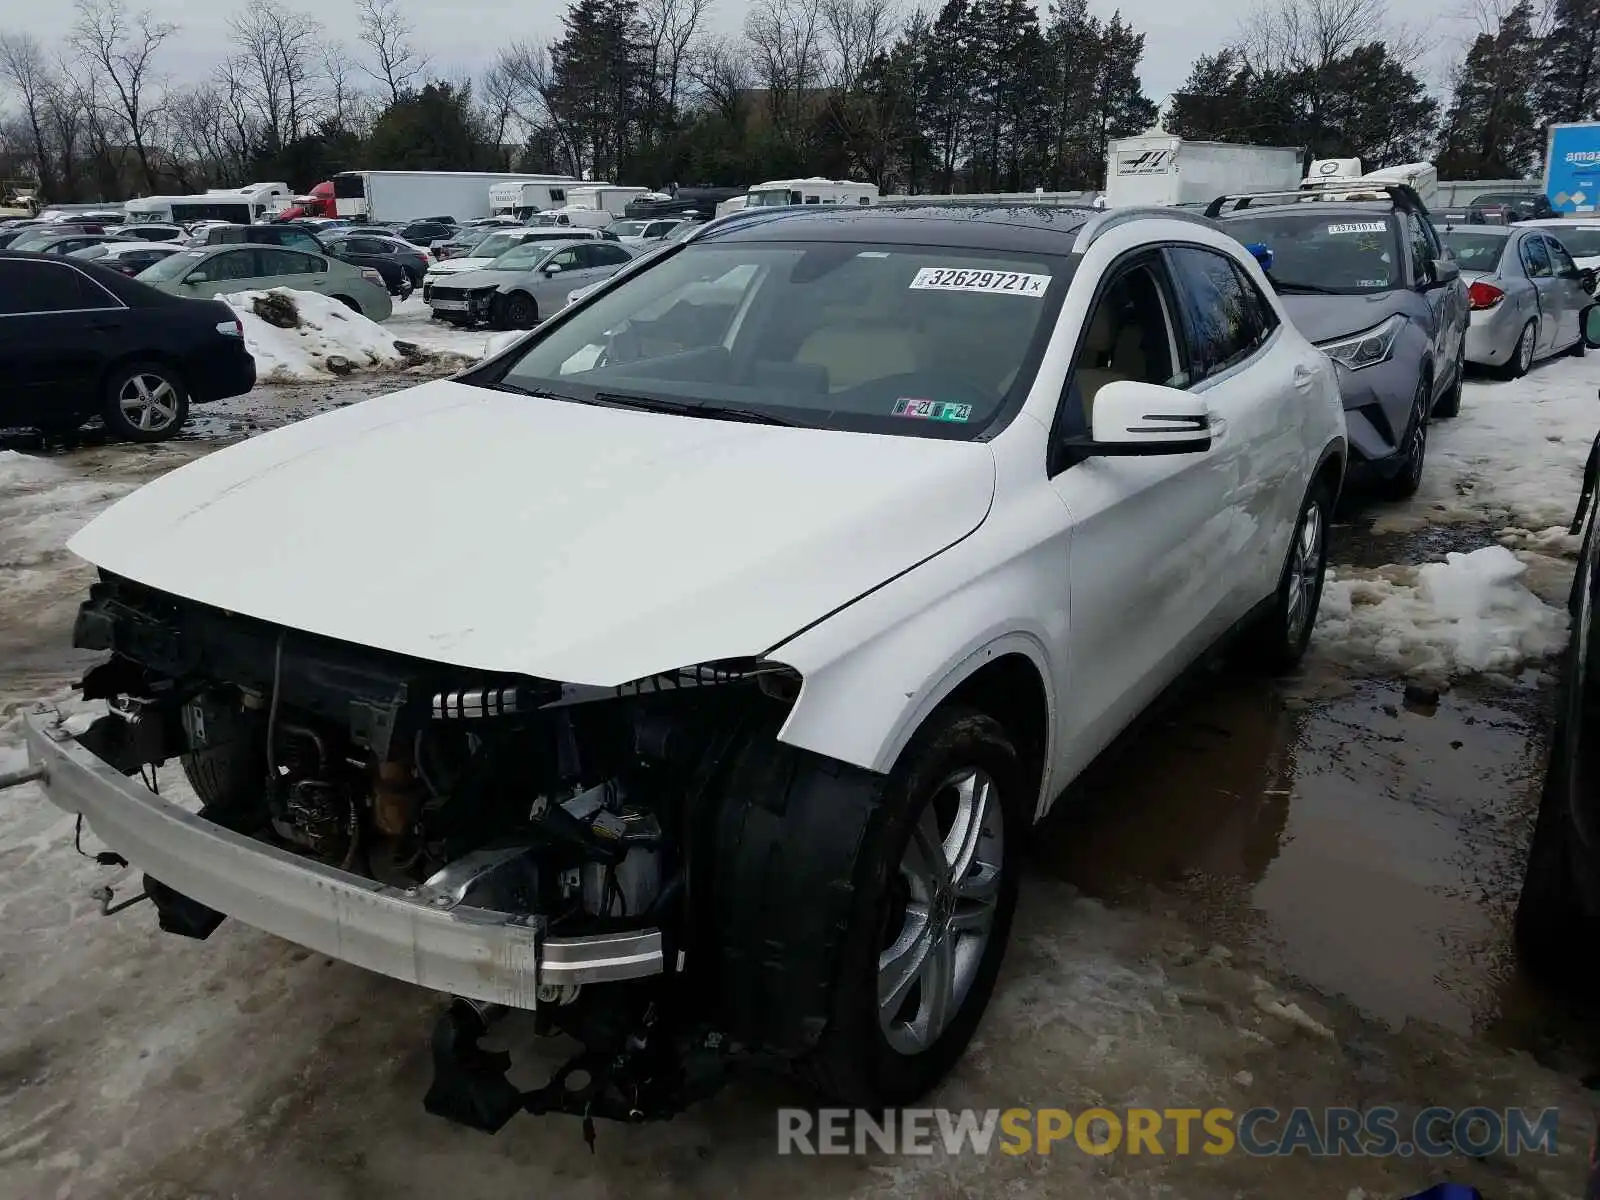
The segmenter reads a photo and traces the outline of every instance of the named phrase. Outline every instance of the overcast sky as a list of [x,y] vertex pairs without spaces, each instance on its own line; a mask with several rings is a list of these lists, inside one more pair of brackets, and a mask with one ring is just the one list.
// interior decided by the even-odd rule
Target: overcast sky
[[[478,71],[491,60],[499,42],[524,38],[547,40],[558,34],[565,0],[406,0],[405,8],[420,38],[435,58],[435,69],[446,75]],[[1195,56],[1213,51],[1234,36],[1244,15],[1256,5],[1254,0],[1091,0],[1091,9],[1105,17],[1119,6],[1126,20],[1147,35],[1142,76],[1148,94],[1160,101],[1181,84]],[[147,6],[160,19],[179,25],[179,32],[163,50],[162,71],[176,82],[203,78],[227,49],[229,15],[239,6],[224,0],[129,0],[134,10]],[[1462,12],[1464,0],[1410,0],[1404,7],[1407,23],[1430,30],[1438,46],[1420,66],[1432,85],[1446,78],[1450,58],[1459,51],[1466,25],[1451,15]],[[27,30],[46,42],[65,36],[73,19],[69,0],[56,0],[41,11],[36,0],[0,0],[0,30]],[[355,46],[356,20],[350,0],[287,0],[290,7],[314,10],[332,37]],[[714,31],[738,34],[750,0],[714,0],[710,21]],[[1038,0],[1043,11],[1049,0]]]

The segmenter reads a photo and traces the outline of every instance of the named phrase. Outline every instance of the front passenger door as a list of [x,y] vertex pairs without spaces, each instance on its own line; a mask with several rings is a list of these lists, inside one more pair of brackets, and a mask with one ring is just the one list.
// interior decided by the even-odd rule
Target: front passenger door
[[[1063,656],[1069,675],[1062,690],[1063,770],[1074,775],[1155,697],[1192,657],[1218,599],[1219,581],[1228,567],[1209,555],[1213,516],[1220,511],[1226,487],[1210,453],[1140,457],[1097,456],[1075,450],[1056,462],[1051,484],[1070,515],[1070,539],[1062,549],[1070,616]],[[1186,390],[1194,381],[1193,366],[1167,261],[1154,250],[1120,265],[1108,276],[1090,308],[1052,433],[1054,441],[1090,434],[1096,395],[1107,385],[1127,379]]]
[[1557,290],[1558,284],[1544,239],[1537,235],[1531,235],[1521,240],[1521,259],[1525,272],[1536,290],[1539,312],[1535,352],[1537,356],[1544,357],[1559,335],[1560,308]]

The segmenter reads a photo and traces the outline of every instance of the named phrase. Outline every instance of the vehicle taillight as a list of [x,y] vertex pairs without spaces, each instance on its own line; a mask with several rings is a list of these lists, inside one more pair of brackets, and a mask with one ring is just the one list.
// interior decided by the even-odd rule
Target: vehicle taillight
[[1486,310],[1492,308],[1503,300],[1505,295],[1502,289],[1481,281],[1475,281],[1468,288],[1470,309],[1475,310]]
[[364,267],[361,271],[361,276],[369,282],[383,286],[383,279],[380,273],[373,269]]

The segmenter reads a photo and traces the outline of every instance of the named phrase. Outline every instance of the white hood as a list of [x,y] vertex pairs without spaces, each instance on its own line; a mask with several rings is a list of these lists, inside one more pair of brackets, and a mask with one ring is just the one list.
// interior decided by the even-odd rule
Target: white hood
[[718,658],[757,655],[971,533],[986,517],[995,484],[992,453],[981,443],[784,428],[585,406],[439,381],[291,425],[197,460],[121,500],[73,538],[69,549],[99,567],[173,594],[296,629],[463,667],[607,686]]
[[429,267],[425,273],[429,276],[437,276],[446,275],[485,268],[495,260],[491,258],[472,257],[447,259],[436,263]]

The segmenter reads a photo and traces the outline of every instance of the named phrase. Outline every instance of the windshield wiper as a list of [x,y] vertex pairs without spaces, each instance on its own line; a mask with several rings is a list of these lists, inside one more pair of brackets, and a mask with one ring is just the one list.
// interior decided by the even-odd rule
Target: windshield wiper
[[1338,289],[1330,288],[1313,284],[1289,281],[1281,281],[1269,274],[1268,279],[1279,292],[1299,293],[1329,295],[1340,295],[1346,293]]
[[551,391],[543,388],[528,388],[502,380],[489,386],[493,389],[535,398],[546,398],[571,403],[594,404],[597,402],[579,397]]
[[800,423],[762,410],[710,402],[684,402],[664,400],[653,397],[609,392],[596,392],[594,402],[661,413],[756,423],[787,427],[800,427]]

